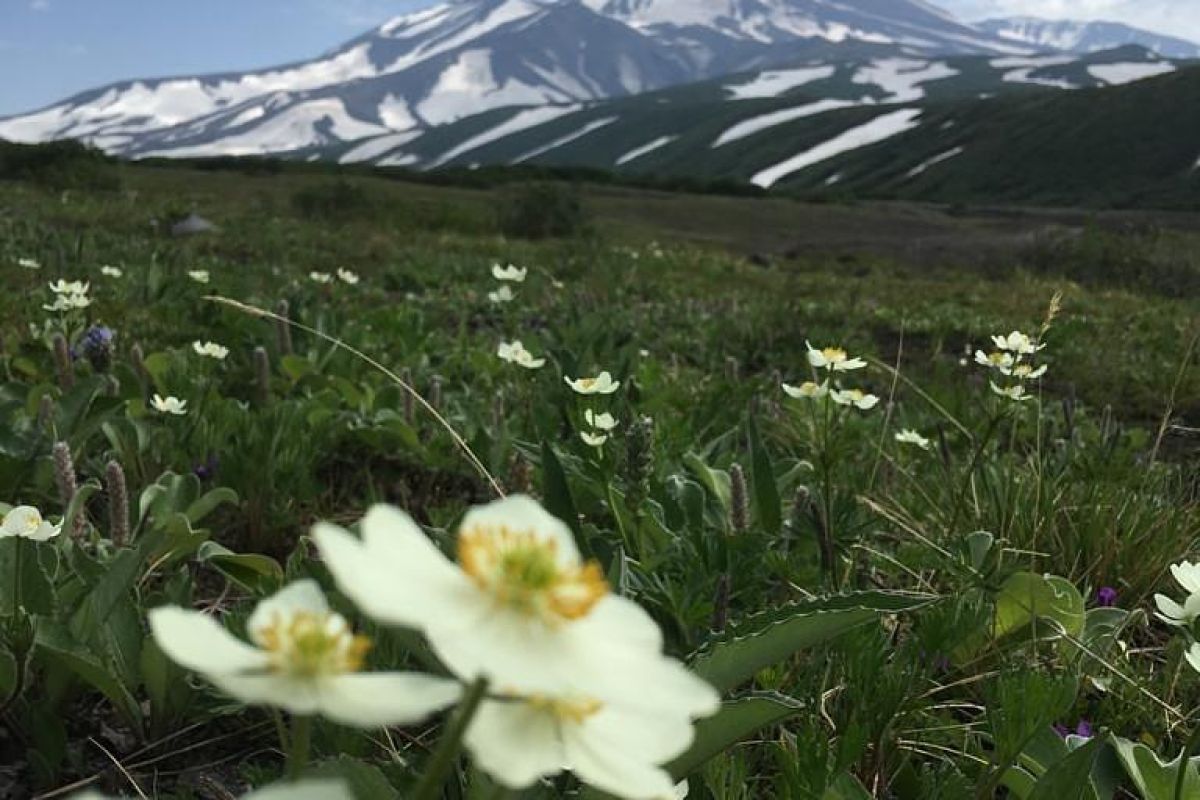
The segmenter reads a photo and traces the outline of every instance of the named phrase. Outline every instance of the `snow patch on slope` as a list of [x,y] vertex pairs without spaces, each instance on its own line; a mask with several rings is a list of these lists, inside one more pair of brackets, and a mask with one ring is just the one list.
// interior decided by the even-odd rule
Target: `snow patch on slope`
[[644,145],[629,151],[618,158],[615,163],[616,166],[621,166],[659,149],[673,142],[679,138],[677,135],[667,135],[656,139]]
[[546,106],[522,110],[499,125],[464,141],[443,154],[429,165],[431,169],[447,163],[462,154],[479,148],[485,145],[518,132],[544,123],[579,110],[582,106],[576,105]]
[[464,51],[455,63],[444,71],[425,99],[417,107],[418,114],[431,125],[443,124],[491,109],[509,106],[526,106],[567,102],[575,98],[545,87],[537,87],[511,80],[498,84],[493,74],[491,50],[485,48]]
[[905,179],[914,178],[924,173],[934,166],[960,155],[965,151],[965,147],[959,146],[934,156],[906,173]]
[[411,130],[398,133],[388,134],[371,139],[359,145],[348,151],[339,159],[339,163],[345,164],[371,161],[411,141],[421,135],[422,130]]
[[831,110],[859,105],[855,102],[833,99],[827,99],[812,103],[756,116],[741,121],[722,132],[710,147],[715,149],[731,142],[739,140],[765,129],[798,119],[823,113]]
[[925,83],[946,79],[958,75],[959,71],[942,62],[931,62],[899,58],[876,60],[858,70],[851,80],[856,84],[876,85],[890,94],[883,101],[892,103],[911,102],[924,98],[926,92],[920,87]]
[[815,81],[830,78],[837,70],[832,64],[812,67],[784,70],[769,70],[760,73],[746,83],[727,86],[726,89],[732,99],[776,97],[796,88]]
[[527,152],[512,160],[510,164],[518,164],[532,159],[577,140],[616,121],[619,117],[613,116],[592,121],[581,128],[573,132]]
[[862,125],[852,128],[833,138],[804,152],[759,172],[750,179],[752,183],[763,188],[769,188],[784,178],[813,165],[850,151],[877,143],[917,127],[922,110],[908,108],[888,113]]
[[1088,72],[1095,78],[1109,85],[1122,85],[1173,72],[1177,69],[1173,64],[1167,62],[1151,63],[1140,63],[1130,62],[1126,63],[1094,64],[1088,66]]

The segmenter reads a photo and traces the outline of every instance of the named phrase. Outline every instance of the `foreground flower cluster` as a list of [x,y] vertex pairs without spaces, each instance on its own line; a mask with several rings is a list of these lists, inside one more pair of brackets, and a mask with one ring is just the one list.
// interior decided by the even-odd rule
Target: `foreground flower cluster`
[[838,379],[838,375],[866,368],[867,362],[861,358],[851,358],[845,349],[838,347],[829,347],[818,349],[806,342],[808,364],[818,373],[816,380],[806,382],[798,386],[783,384],[782,388],[787,395],[795,399],[823,400],[828,399],[837,405],[857,408],[864,411],[872,410],[880,402],[878,397],[856,388],[844,388]]
[[1036,342],[1031,337],[1019,331],[1014,331],[1007,335],[994,335],[992,339],[995,349],[991,354],[977,349],[975,353],[976,363],[998,373],[1008,380],[999,384],[993,380],[990,384],[992,391],[997,395],[1019,403],[1030,399],[1027,384],[1042,377],[1047,371],[1047,365],[1034,366],[1032,358],[1046,346]]
[[283,708],[298,716],[318,715],[359,728],[417,722],[461,699],[464,683],[488,689],[464,738],[478,765],[504,786],[518,790],[566,769],[603,791],[625,798],[671,797],[675,781],[662,766],[691,746],[694,720],[718,711],[717,691],[663,654],[663,637],[652,619],[637,605],[611,592],[599,564],[582,559],[569,528],[529,497],[514,496],[467,512],[457,533],[455,560],[448,559],[405,513],[388,506],[373,507],[361,523],[361,538],[332,524],[317,524],[313,535],[340,591],[376,622],[419,631],[453,677],[362,671],[371,644],[331,609],[314,581],[297,581],[259,604],[246,625],[249,643],[238,640],[211,616],[171,606],[151,611],[151,628],[158,643],[173,660],[203,675],[223,691],[246,702]]

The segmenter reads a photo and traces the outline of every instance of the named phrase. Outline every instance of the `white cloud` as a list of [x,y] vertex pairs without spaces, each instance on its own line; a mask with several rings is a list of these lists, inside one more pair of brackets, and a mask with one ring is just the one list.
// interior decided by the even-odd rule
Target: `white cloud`
[[942,5],[967,19],[982,19],[991,16],[1005,16],[1024,15],[1056,19],[1111,20],[1166,34],[1200,41],[1200,4],[1192,0],[941,0]]

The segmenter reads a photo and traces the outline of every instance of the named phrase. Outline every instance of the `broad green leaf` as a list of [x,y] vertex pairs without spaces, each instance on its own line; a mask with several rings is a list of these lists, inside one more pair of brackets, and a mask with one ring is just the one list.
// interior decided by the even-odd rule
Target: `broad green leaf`
[[338,759],[320,763],[306,773],[306,777],[330,779],[341,779],[349,789],[355,800],[396,800],[399,796],[395,788],[379,768],[342,755]]
[[11,616],[14,612],[13,600],[29,614],[48,615],[53,613],[55,606],[55,591],[53,583],[43,566],[38,551],[43,548],[51,548],[52,544],[40,543],[16,537],[0,538],[0,611],[5,616]]
[[258,554],[238,554],[213,541],[204,541],[197,550],[197,559],[212,566],[230,580],[253,593],[264,595],[278,587],[283,582],[283,569],[279,563],[270,557]]
[[716,715],[696,722],[696,735],[691,748],[684,754],[668,765],[667,769],[676,780],[682,779],[710,760],[762,729],[779,723],[801,712],[804,707],[800,702],[780,694],[770,693],[757,693],[725,702]]
[[1101,739],[1095,738],[1086,744],[1051,766],[1038,781],[1028,800],[1096,800],[1096,792],[1091,788],[1090,777],[1101,748]]
[[546,509],[569,526],[578,538],[580,532],[578,516],[567,479],[560,460],[549,441],[543,441],[541,452],[543,479],[543,491]]
[[[1084,601],[1077,589],[1067,580],[1052,576],[1044,576],[1026,572],[1018,572],[1008,578],[997,595],[993,633],[994,637],[999,638],[1035,624],[1040,620],[1050,620],[1059,624],[1070,635],[1076,637],[1083,632],[1085,621]],[[1058,634],[1056,627],[1047,632]]]
[[[1163,763],[1154,752],[1144,745],[1114,737],[1112,743],[1128,776],[1140,793],[1143,800],[1176,800],[1175,789],[1181,767],[1182,755],[1171,762]],[[1200,756],[1188,759],[1186,774],[1180,800],[1189,800],[1200,797]]]
[[823,794],[822,800],[874,800],[869,792],[855,776],[848,772],[840,774]]
[[38,625],[35,644],[41,657],[61,665],[107,697],[135,728],[141,728],[141,712],[139,704],[126,687],[85,647],[73,638],[69,630],[61,625],[45,620]]
[[752,461],[752,474],[754,485],[754,495],[756,518],[760,526],[770,535],[777,536],[782,528],[782,506],[773,470],[771,459],[762,442],[757,423],[752,415],[749,421],[749,433]]
[[935,601],[934,596],[899,593],[865,592],[831,597],[793,605],[752,617],[735,625],[724,635],[704,647],[692,660],[692,670],[724,693],[749,680],[763,668],[786,660],[799,651],[828,641],[862,625],[868,624],[886,613],[910,611]]
[[228,504],[236,505],[239,501],[239,497],[234,490],[222,487],[208,492],[192,503],[184,510],[184,514],[193,525],[197,524],[221,505]]
[[711,468],[707,465],[699,455],[689,452],[683,457],[683,462],[703,486],[719,503],[722,509],[727,513],[731,502],[731,480],[728,472]]

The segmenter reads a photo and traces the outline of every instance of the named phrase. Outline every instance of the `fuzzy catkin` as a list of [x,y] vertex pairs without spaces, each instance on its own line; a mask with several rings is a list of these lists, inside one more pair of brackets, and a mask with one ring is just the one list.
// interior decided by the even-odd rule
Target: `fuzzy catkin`
[[653,464],[654,420],[648,416],[643,416],[631,425],[626,437],[626,447],[625,474],[627,506],[636,518],[640,515],[641,507],[649,493],[649,479]]
[[401,380],[406,388],[403,394],[403,414],[405,421],[410,427],[414,424],[415,418],[415,401],[413,395],[413,377],[410,368],[404,368],[401,373]]
[[129,542],[130,524],[127,483],[125,474],[120,464],[113,459],[106,465],[105,476],[105,485],[108,498],[110,538],[115,546],[124,546]]
[[52,396],[48,394],[45,394],[40,398],[37,422],[39,429],[43,431],[50,431],[54,423],[56,407],[55,402]]
[[290,308],[287,299],[281,299],[276,306],[276,314],[278,318],[275,322],[276,327],[277,347],[281,356],[293,355],[293,345],[289,314]]
[[[78,488],[73,459],[68,445],[64,442],[59,441],[54,444],[52,450],[52,458],[56,483],[63,509],[69,509],[77,493]],[[72,536],[78,536],[83,527],[83,517],[81,509],[70,532]]]
[[52,340],[53,355],[59,386],[64,391],[69,391],[75,386],[75,374],[69,346],[65,337],[60,334],[55,334]]
[[733,533],[744,534],[749,530],[749,504],[747,484],[744,471],[740,464],[734,463],[730,470],[730,522]]

